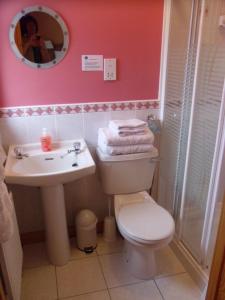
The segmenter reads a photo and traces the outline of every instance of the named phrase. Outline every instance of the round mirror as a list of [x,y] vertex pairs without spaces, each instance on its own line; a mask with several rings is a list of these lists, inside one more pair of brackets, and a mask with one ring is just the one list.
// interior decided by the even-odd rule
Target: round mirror
[[10,26],[9,37],[11,46],[16,56],[23,62],[32,67],[39,68],[48,68],[53,66],[60,62],[64,57],[68,49],[69,37],[68,30],[63,20],[57,13],[50,9],[42,6],[33,6],[28,8],[24,9],[15,16]]

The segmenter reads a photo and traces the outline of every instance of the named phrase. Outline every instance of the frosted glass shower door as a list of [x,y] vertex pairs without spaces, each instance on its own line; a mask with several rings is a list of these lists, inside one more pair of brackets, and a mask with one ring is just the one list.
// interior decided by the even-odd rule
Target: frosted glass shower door
[[158,197],[159,203],[172,213],[176,223],[176,242],[183,245],[199,263],[205,267],[210,261],[208,249],[213,247],[213,242],[209,246],[209,238],[212,232],[216,232],[216,225],[211,222],[215,218],[212,194],[215,171],[213,164],[217,135],[219,131],[219,119],[225,73],[225,28],[219,28],[218,24],[219,16],[225,14],[225,0],[200,0],[196,1],[184,0],[171,0],[170,28],[168,46],[167,67],[163,124],[161,136],[160,151],[161,162],[160,166],[159,189]]
[[220,0],[209,1],[206,4],[203,17],[203,21],[199,60],[197,68],[197,77],[195,94],[192,105],[192,125],[190,129],[189,138],[188,159],[186,167],[186,186],[183,197],[183,212],[181,220],[181,240],[199,262],[202,263],[203,255],[202,243],[204,223],[207,222],[206,217],[206,210],[207,202],[212,200],[208,198],[214,153],[216,140],[223,88],[225,72],[225,32],[218,27],[218,22],[219,16],[223,14],[225,7],[224,1]]
[[190,30],[192,22],[193,6],[193,1],[187,0],[171,1],[170,23],[169,42],[168,46],[167,67],[165,97],[163,125],[160,144],[160,155],[162,162],[160,166],[159,191],[158,195],[159,203],[174,215],[174,210],[176,193],[175,189],[177,182],[177,176],[178,160],[180,145],[180,137],[182,133],[182,113],[184,105],[184,97],[186,77],[186,70],[189,53],[190,35],[191,35]]

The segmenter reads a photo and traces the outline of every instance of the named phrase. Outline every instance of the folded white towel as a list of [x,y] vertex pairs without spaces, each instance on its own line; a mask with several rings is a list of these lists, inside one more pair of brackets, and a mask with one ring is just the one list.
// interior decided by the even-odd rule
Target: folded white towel
[[8,193],[7,187],[3,181],[1,181],[0,184],[0,243],[4,243],[10,239],[12,235],[14,230],[13,219],[13,208],[12,195]]
[[122,129],[118,130],[112,129],[110,127],[110,130],[121,137],[131,136],[138,135],[144,135],[145,133],[146,128],[147,130],[147,127],[142,129],[141,128],[139,129]]
[[137,119],[129,119],[127,120],[111,120],[109,123],[109,128],[116,130],[127,129],[144,129],[147,125],[148,124],[144,121]]
[[147,128],[144,130],[144,134],[137,134],[127,135],[121,136],[116,133],[110,129],[108,128],[99,128],[98,135],[98,143],[103,143],[107,145],[108,146],[118,146],[142,144],[153,144],[154,140],[154,136],[152,132]]
[[122,146],[108,146],[107,144],[100,142],[99,141],[98,145],[102,152],[107,154],[110,155],[116,155],[127,154],[138,153],[149,152],[154,149],[155,149],[153,145],[149,144],[141,144]]

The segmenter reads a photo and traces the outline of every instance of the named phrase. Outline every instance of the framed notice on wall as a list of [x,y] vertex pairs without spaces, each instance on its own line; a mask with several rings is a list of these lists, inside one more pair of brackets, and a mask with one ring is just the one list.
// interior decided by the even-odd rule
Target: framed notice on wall
[[82,71],[103,71],[103,55],[82,55]]

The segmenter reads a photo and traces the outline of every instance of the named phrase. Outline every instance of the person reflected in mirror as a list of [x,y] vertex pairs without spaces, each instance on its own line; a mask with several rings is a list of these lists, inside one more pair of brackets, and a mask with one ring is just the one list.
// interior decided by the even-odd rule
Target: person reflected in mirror
[[46,47],[46,43],[42,37],[38,34],[38,24],[36,20],[33,16],[29,15],[25,15],[27,16],[22,17],[20,21],[22,40],[22,45],[23,53],[24,57],[31,61],[39,64],[41,63],[45,63],[49,62],[54,59],[51,54]]

